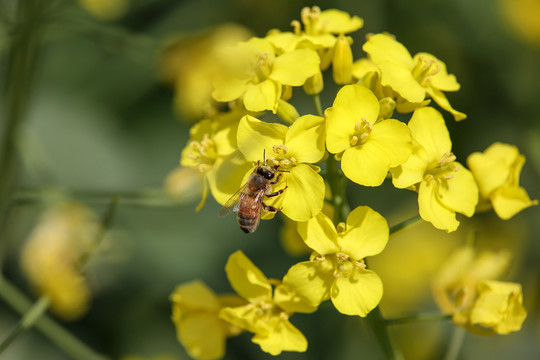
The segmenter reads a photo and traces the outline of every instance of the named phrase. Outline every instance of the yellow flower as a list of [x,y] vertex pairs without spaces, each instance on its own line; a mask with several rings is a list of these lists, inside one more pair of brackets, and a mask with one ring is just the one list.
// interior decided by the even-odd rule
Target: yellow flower
[[32,284],[39,293],[50,298],[52,312],[53,311],[66,320],[74,320],[84,315],[89,306],[91,294],[89,286],[80,270],[80,262],[95,250],[95,242],[99,225],[95,215],[87,208],[81,205],[73,203],[63,203],[55,206],[42,215],[37,226],[33,230],[23,249],[21,257],[21,267]]
[[451,152],[451,141],[441,113],[430,107],[425,107],[416,110],[408,124],[414,140],[414,151],[407,162],[391,170],[394,186],[401,188],[410,188],[418,192],[419,213],[423,219],[432,223],[436,228],[445,230],[448,232],[455,231],[460,224],[456,219],[456,211],[469,217],[473,215],[478,201],[478,190],[472,174],[459,163]]
[[427,94],[442,108],[450,112],[456,120],[466,119],[466,115],[452,108],[443,91],[457,91],[460,87],[454,75],[448,74],[444,63],[431,54],[425,53],[419,53],[412,57],[408,50],[391,36],[387,34],[377,34],[369,37],[368,41],[364,44],[363,49],[368,54],[370,59],[379,69],[381,73],[380,81],[383,86],[388,86],[410,103],[419,104],[423,102]]
[[218,103],[212,98],[213,86],[212,82],[215,76],[221,73],[224,65],[219,56],[219,50],[223,47],[232,45],[239,41],[247,40],[251,36],[251,32],[246,28],[237,24],[224,24],[198,34],[187,36],[176,36],[165,43],[159,55],[158,64],[159,77],[165,82],[174,86],[175,90],[174,102],[175,108],[180,114],[189,119],[198,119],[215,116],[223,105]]
[[[323,205],[325,189],[324,180],[318,173],[319,169],[311,164],[317,163],[323,159],[325,152],[324,144],[325,134],[324,118],[312,115],[306,115],[299,118],[289,127],[275,123],[266,123],[248,115],[241,119],[238,129],[237,141],[239,150],[247,160],[255,162],[261,161],[264,153],[266,157],[266,163],[270,166],[278,166],[278,170],[282,171],[279,182],[275,188],[282,188],[281,184],[288,186],[284,193],[270,200],[268,204],[282,209],[283,213],[291,219],[297,221],[306,221],[313,217],[321,211]],[[253,170],[253,167],[244,175],[244,182]]]
[[235,111],[224,115],[214,120],[205,119],[194,125],[190,130],[190,139],[182,152],[180,164],[185,167],[195,168],[202,175],[203,183],[202,199],[196,210],[202,209],[210,190],[218,203],[224,204],[237,189],[243,175],[251,166],[236,149],[236,133],[238,126],[238,118],[241,116],[239,112]]
[[326,110],[327,126],[326,144],[329,152],[342,155],[341,167],[346,177],[360,185],[369,186],[377,186],[383,183],[390,168],[395,167],[407,161],[412,151],[411,133],[407,126],[401,122],[393,119],[380,120],[380,104],[374,94],[367,88],[357,85],[346,85],[339,91],[332,107]]
[[477,183],[481,197],[481,201],[490,202],[497,215],[504,220],[509,219],[522,210],[533,205],[537,205],[539,201],[530,199],[525,189],[519,186],[520,173],[526,158],[520,154],[516,146],[499,143],[495,143],[490,146],[482,153],[473,153],[467,158],[467,163],[473,174]]
[[522,304],[522,290],[521,285],[517,283],[494,281],[483,281],[478,283],[478,296],[470,312],[470,327],[479,328],[492,333],[501,334],[506,334],[520,330],[527,314]]
[[234,295],[222,295],[218,296],[201,281],[194,281],[178,286],[170,297],[172,303],[172,319],[176,327],[178,339],[192,358],[203,360],[220,359],[225,355],[225,338],[239,335],[241,329],[220,319],[218,315],[221,309],[228,306],[238,306],[244,304],[244,300]]
[[[283,351],[291,351],[304,352],[307,348],[307,341],[301,332],[288,321],[293,312],[281,306],[281,302],[273,294],[271,282],[240,250],[230,256],[226,266],[226,272],[230,283],[237,293],[250,303],[244,306],[223,308],[220,312],[221,318],[239,327],[255,334],[251,340],[259,345],[262,350],[276,356]],[[311,312],[312,308],[307,307],[304,312]],[[274,290],[277,294],[281,285]],[[298,306],[295,311],[302,310]]]
[[256,112],[260,111],[271,110],[276,113],[284,86],[302,86],[308,78],[319,72],[319,58],[315,50],[304,48],[277,55],[273,46],[267,39],[259,38],[252,38],[245,42],[240,42],[235,48],[229,48],[225,55],[231,66],[231,72],[215,79],[213,96],[217,101],[228,102],[243,97],[243,104],[247,110]]
[[[291,24],[294,32],[281,32],[275,29],[268,32],[267,39],[281,52],[288,52],[295,49],[308,48],[318,51],[320,59],[320,69],[324,71],[333,63],[334,79],[339,84],[350,83],[351,73],[352,53],[350,47],[352,39],[342,36],[360,29],[363,25],[363,19],[356,16],[351,17],[348,13],[335,9],[321,11],[319,7],[315,6],[311,8],[305,7],[301,12],[301,21],[294,20]],[[317,94],[323,89],[322,74],[319,72],[306,82],[304,88],[308,94]]]
[[519,330],[526,316],[522,303],[521,285],[513,283],[495,281],[495,279],[500,278],[508,268],[510,261],[510,254],[506,251],[493,252],[489,251],[478,253],[470,246],[465,246],[454,251],[433,279],[432,288],[435,300],[443,312],[453,315],[453,322],[473,332],[484,335],[495,334],[506,334],[510,332]]
[[299,232],[306,243],[315,253],[310,261],[299,263],[291,267],[283,280],[283,286],[288,289],[292,289],[302,301],[316,308],[321,302],[330,298],[337,310],[343,314],[365,316],[380,303],[383,292],[383,285],[376,273],[367,269],[363,259],[368,256],[376,255],[384,249],[388,240],[389,230],[385,219],[378,213],[367,207],[358,207],[349,214],[346,224],[341,222],[336,229],[331,220],[323,213],[299,226]]

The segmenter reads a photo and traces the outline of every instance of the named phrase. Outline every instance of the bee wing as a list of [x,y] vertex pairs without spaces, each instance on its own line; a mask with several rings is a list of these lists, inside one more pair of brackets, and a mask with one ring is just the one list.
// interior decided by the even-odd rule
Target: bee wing
[[244,192],[247,183],[246,183],[234,194],[230,197],[220,210],[218,216],[221,217],[225,216],[229,214],[234,211],[234,212],[238,212],[239,202]]

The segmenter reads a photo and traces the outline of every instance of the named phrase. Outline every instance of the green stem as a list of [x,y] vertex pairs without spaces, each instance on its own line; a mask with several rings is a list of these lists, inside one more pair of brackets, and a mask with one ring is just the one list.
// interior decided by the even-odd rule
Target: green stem
[[391,318],[385,319],[386,325],[395,325],[413,323],[420,322],[437,321],[448,320],[452,318],[452,315],[448,315],[439,313],[430,314],[421,313],[395,318]]
[[93,248],[87,250],[81,258],[79,263],[80,271],[83,271],[94,252],[98,248],[112,224],[115,213],[118,203],[120,200],[120,196],[113,196],[108,207],[103,216],[99,230],[95,240],[93,244]]
[[458,326],[454,326],[451,337],[449,346],[446,354],[444,360],[457,360],[461,351],[462,346],[465,338],[466,333],[466,329]]
[[338,168],[337,161],[331,154],[326,161],[327,170],[326,175],[326,179],[329,185],[332,197],[332,202],[334,210],[334,225],[346,221],[347,216],[350,211],[350,208],[346,199],[346,187],[347,183],[345,178]]
[[117,196],[121,198],[122,205],[126,205],[148,207],[163,207],[184,205],[192,200],[197,195],[191,196],[171,196],[161,189],[150,189],[141,191],[125,192],[90,190],[64,189],[58,188],[28,188],[26,189],[20,189],[15,192],[13,200],[15,204],[20,205],[31,204],[50,200],[75,199],[86,202],[102,203],[109,202],[111,198]]
[[422,219],[420,216],[421,215],[417,215],[413,217],[390,227],[389,232],[390,235],[394,235],[398,232],[408,228],[414,225],[419,223]]
[[316,95],[313,95],[314,102],[316,113],[319,116],[324,116],[323,113],[320,98],[318,94],[314,94]]
[[398,356],[395,351],[390,336],[388,332],[387,323],[382,314],[380,310],[379,305],[367,315],[366,319],[379,343],[384,352],[386,359],[391,360],[396,360],[401,359],[401,356]]
[[[45,314],[41,314],[35,321],[35,327],[46,337],[72,358],[82,360],[106,360],[107,358],[102,355],[97,353],[86,345],[57,323],[51,318]],[[12,308],[20,315],[27,314],[32,307],[31,301],[14,286],[1,276],[0,279],[0,297]],[[39,308],[36,311],[45,304],[38,305],[34,305]]]
[[11,343],[15,340],[25,331],[31,328],[35,323],[43,314],[47,310],[50,301],[48,297],[42,296],[24,315],[20,320],[14,327],[10,332],[6,338],[0,343],[0,354],[4,353],[4,350],[8,348]]
[[[43,25],[46,20],[48,2],[39,0],[19,0],[16,17],[12,31],[13,35],[8,57],[5,77],[6,79],[4,92],[6,96],[5,103],[5,111],[0,116],[4,118],[5,126],[1,131],[3,135],[0,146],[0,233],[4,231],[10,206],[10,201],[16,185],[18,166],[16,156],[16,144],[21,123],[25,114],[25,109],[29,98],[32,81],[38,57],[39,44],[44,32]],[[6,253],[5,249],[1,249],[2,254]],[[0,262],[4,259],[0,256]]]

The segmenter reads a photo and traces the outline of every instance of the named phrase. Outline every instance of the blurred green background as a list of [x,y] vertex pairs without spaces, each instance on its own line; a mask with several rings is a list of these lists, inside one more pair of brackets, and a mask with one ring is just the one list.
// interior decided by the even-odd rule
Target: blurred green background
[[[460,92],[448,94],[453,107],[468,114],[468,119],[457,124],[445,113],[457,158],[463,163],[470,152],[481,151],[495,141],[515,144],[527,158],[520,181],[532,199],[540,199],[540,30],[527,38],[513,26],[502,0],[414,0],[320,1],[316,4],[302,1],[192,0],[130,0],[122,17],[108,21],[91,14],[76,1],[29,1],[46,5],[46,16],[30,20],[41,22],[41,37],[33,74],[25,74],[32,80],[24,105],[21,130],[16,143],[22,170],[16,182],[18,189],[61,189],[74,192],[75,198],[102,214],[107,206],[107,197],[95,198],[81,191],[132,193],[162,188],[166,175],[178,165],[181,151],[189,137],[190,120],[182,118],[173,107],[173,89],[158,80],[157,58],[165,40],[177,35],[187,36],[228,21],[244,25],[260,37],[273,27],[286,31],[305,5],[340,9],[364,18],[364,28],[352,35],[355,59],[363,55],[361,46],[367,33],[389,31],[413,53],[426,51],[442,59],[461,84]],[[281,278],[297,260],[286,255],[279,242],[280,220],[264,221],[254,235],[241,234],[233,217],[217,218],[219,207],[210,197],[202,211],[195,213],[196,195],[176,205],[143,204],[120,200],[112,229],[114,239],[110,254],[93,265],[90,279],[95,292],[89,313],[77,322],[64,324],[66,328],[93,348],[115,360],[130,354],[148,358],[165,354],[176,360],[189,358],[176,339],[168,297],[178,283],[201,279],[217,292],[231,292],[224,270],[228,255],[241,248],[268,277]],[[521,332],[493,338],[466,334],[460,359],[540,359],[540,242],[540,208],[532,207],[508,221],[499,220],[491,213],[480,215],[475,222],[491,229],[480,236],[479,247],[495,249],[510,248],[516,254],[508,280],[522,282],[528,317]],[[362,321],[339,314],[328,303],[313,315],[296,314],[291,320],[306,336],[310,345],[306,354],[286,353],[279,357],[286,359],[377,359],[383,356]],[[34,201],[12,208],[1,234],[4,277],[35,299],[19,267],[19,250],[46,203]],[[453,326],[439,322],[396,326],[393,334],[410,359],[439,359],[444,354]],[[389,182],[376,189],[349,187],[351,205],[369,205],[384,215],[391,225],[416,213],[416,194],[394,189]],[[2,87],[2,129],[10,90],[8,61],[18,1],[0,0],[0,80]],[[35,329],[24,334],[3,354],[6,359],[63,359],[68,357]],[[250,341],[249,333],[228,341],[227,359],[271,359]],[[402,238],[388,244],[388,249],[403,249],[392,264],[397,272],[405,274],[415,266],[415,248]],[[0,300],[0,334],[7,334],[19,316]],[[411,300],[409,310],[435,310],[427,289]],[[443,232],[429,232],[432,241],[445,249],[461,240],[448,240]],[[417,289],[405,286],[387,300],[393,304]],[[322,94],[323,108],[331,105],[336,90],[331,86]],[[514,1],[519,7],[536,2],[536,9],[526,10],[540,20],[539,1]],[[303,113],[312,111],[310,102],[295,104]],[[466,238],[466,227],[454,237]]]

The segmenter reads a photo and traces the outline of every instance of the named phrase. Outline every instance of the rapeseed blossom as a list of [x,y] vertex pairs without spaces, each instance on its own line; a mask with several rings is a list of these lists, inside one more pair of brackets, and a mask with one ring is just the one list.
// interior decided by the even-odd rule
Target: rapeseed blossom
[[244,300],[234,295],[217,295],[201,281],[196,280],[178,286],[170,297],[172,304],[172,319],[176,327],[178,339],[185,348],[191,357],[200,360],[221,359],[225,353],[225,342],[226,338],[237,335],[243,330],[220,319],[218,315],[221,309],[228,306],[239,306],[245,304]]
[[522,210],[528,207],[539,204],[537,200],[531,200],[524,188],[519,186],[519,181],[521,170],[525,161],[525,157],[520,154],[516,146],[500,143],[495,143],[490,146],[482,153],[473,153],[467,159],[467,163],[471,170],[478,186],[481,198],[479,205],[480,209],[488,209],[492,207],[498,216],[502,219],[509,219]]
[[342,162],[341,167],[346,177],[360,185],[375,186],[382,184],[390,168],[406,162],[412,152],[412,146],[410,130],[402,122],[392,119],[380,119],[380,103],[372,92],[367,88],[357,85],[346,85],[338,93],[332,107],[325,111],[327,123],[326,145],[330,153],[338,154]]
[[242,97],[245,108],[249,111],[255,112],[269,110],[276,113],[284,91],[284,86],[302,86],[308,78],[318,73],[320,60],[315,50],[305,48],[279,54],[268,40],[263,38],[252,38],[245,42],[241,42],[233,48],[229,48],[225,55],[231,68],[229,73],[227,72],[215,80],[213,96],[217,101],[224,102],[232,101]]
[[[278,355],[283,351],[293,351],[302,352],[307,349],[307,341],[302,333],[290,323],[289,318],[294,312],[286,310],[277,295],[279,286],[273,291],[272,285],[277,282],[270,280],[239,250],[230,256],[225,268],[230,283],[238,294],[248,301],[248,305],[233,307],[225,307],[220,312],[220,317],[230,323],[255,334],[251,340],[259,345],[262,350],[273,355]],[[303,312],[313,312],[312,308],[306,305]],[[296,313],[303,309],[296,306]]]
[[495,281],[505,273],[509,266],[510,254],[505,251],[494,252],[486,251],[479,253],[470,246],[466,246],[456,250],[441,267],[439,271],[433,279],[432,288],[435,299],[441,310],[453,316],[453,320],[456,325],[464,326],[471,331],[484,335],[497,333],[504,334],[519,330],[526,316],[522,303],[521,285],[514,283]]
[[388,227],[385,219],[378,213],[367,207],[358,207],[349,214],[346,223],[340,223],[336,228],[330,219],[323,213],[299,226],[299,232],[305,242],[314,252],[310,261],[299,263],[291,267],[283,280],[283,286],[294,290],[303,296],[312,306],[317,307],[321,302],[330,299],[338,311],[344,314],[351,315],[366,316],[381,300],[383,289],[381,279],[372,271],[367,269],[363,258],[379,254],[384,248],[388,240]]
[[369,59],[379,68],[381,76],[380,81],[382,85],[390,87],[404,99],[411,104],[423,105],[423,101],[429,96],[441,107],[452,114],[457,121],[465,119],[467,115],[453,109],[443,91],[457,91],[460,87],[454,75],[448,74],[444,63],[429,53],[418,53],[413,58],[405,47],[388,34],[376,34],[370,36],[362,48],[369,55]]
[[[307,221],[320,212],[323,205],[325,189],[324,180],[318,173],[319,169],[313,165],[321,161],[325,154],[324,142],[325,136],[324,118],[312,115],[306,115],[299,118],[289,127],[275,123],[266,123],[248,115],[241,119],[238,128],[237,142],[240,151],[246,159],[255,163],[261,160],[264,154],[268,166],[276,166],[281,173],[279,182],[275,188],[281,188],[280,184],[288,187],[283,194],[268,202],[275,205],[274,201],[286,216],[295,221]],[[245,181],[254,168],[250,169],[244,176]]]
[[430,222],[437,228],[451,232],[457,229],[459,222],[456,218],[456,211],[469,217],[473,216],[478,199],[478,189],[474,180],[472,173],[456,161],[456,157],[451,152],[451,142],[448,131],[441,114],[433,108],[425,107],[416,110],[408,124],[413,136],[414,150],[409,159],[403,164],[390,170],[394,186],[401,188],[409,188],[418,192],[419,213],[423,219]]
[[73,203],[61,203],[51,208],[41,216],[39,222],[30,235],[23,249],[21,256],[21,266],[37,293],[49,297],[51,310],[61,317],[67,320],[74,320],[84,315],[90,306],[91,294],[91,289],[80,269],[81,261],[97,249],[96,239],[99,223],[95,214],[87,208],[79,204]]
[[225,114],[214,120],[206,119],[194,125],[190,130],[190,139],[187,145],[182,151],[180,165],[196,169],[201,174],[203,185],[202,198],[196,210],[202,209],[210,190],[215,200],[222,204],[236,191],[245,171],[251,166],[238,151],[236,143],[236,134],[238,126],[237,117],[244,112],[234,112]]

